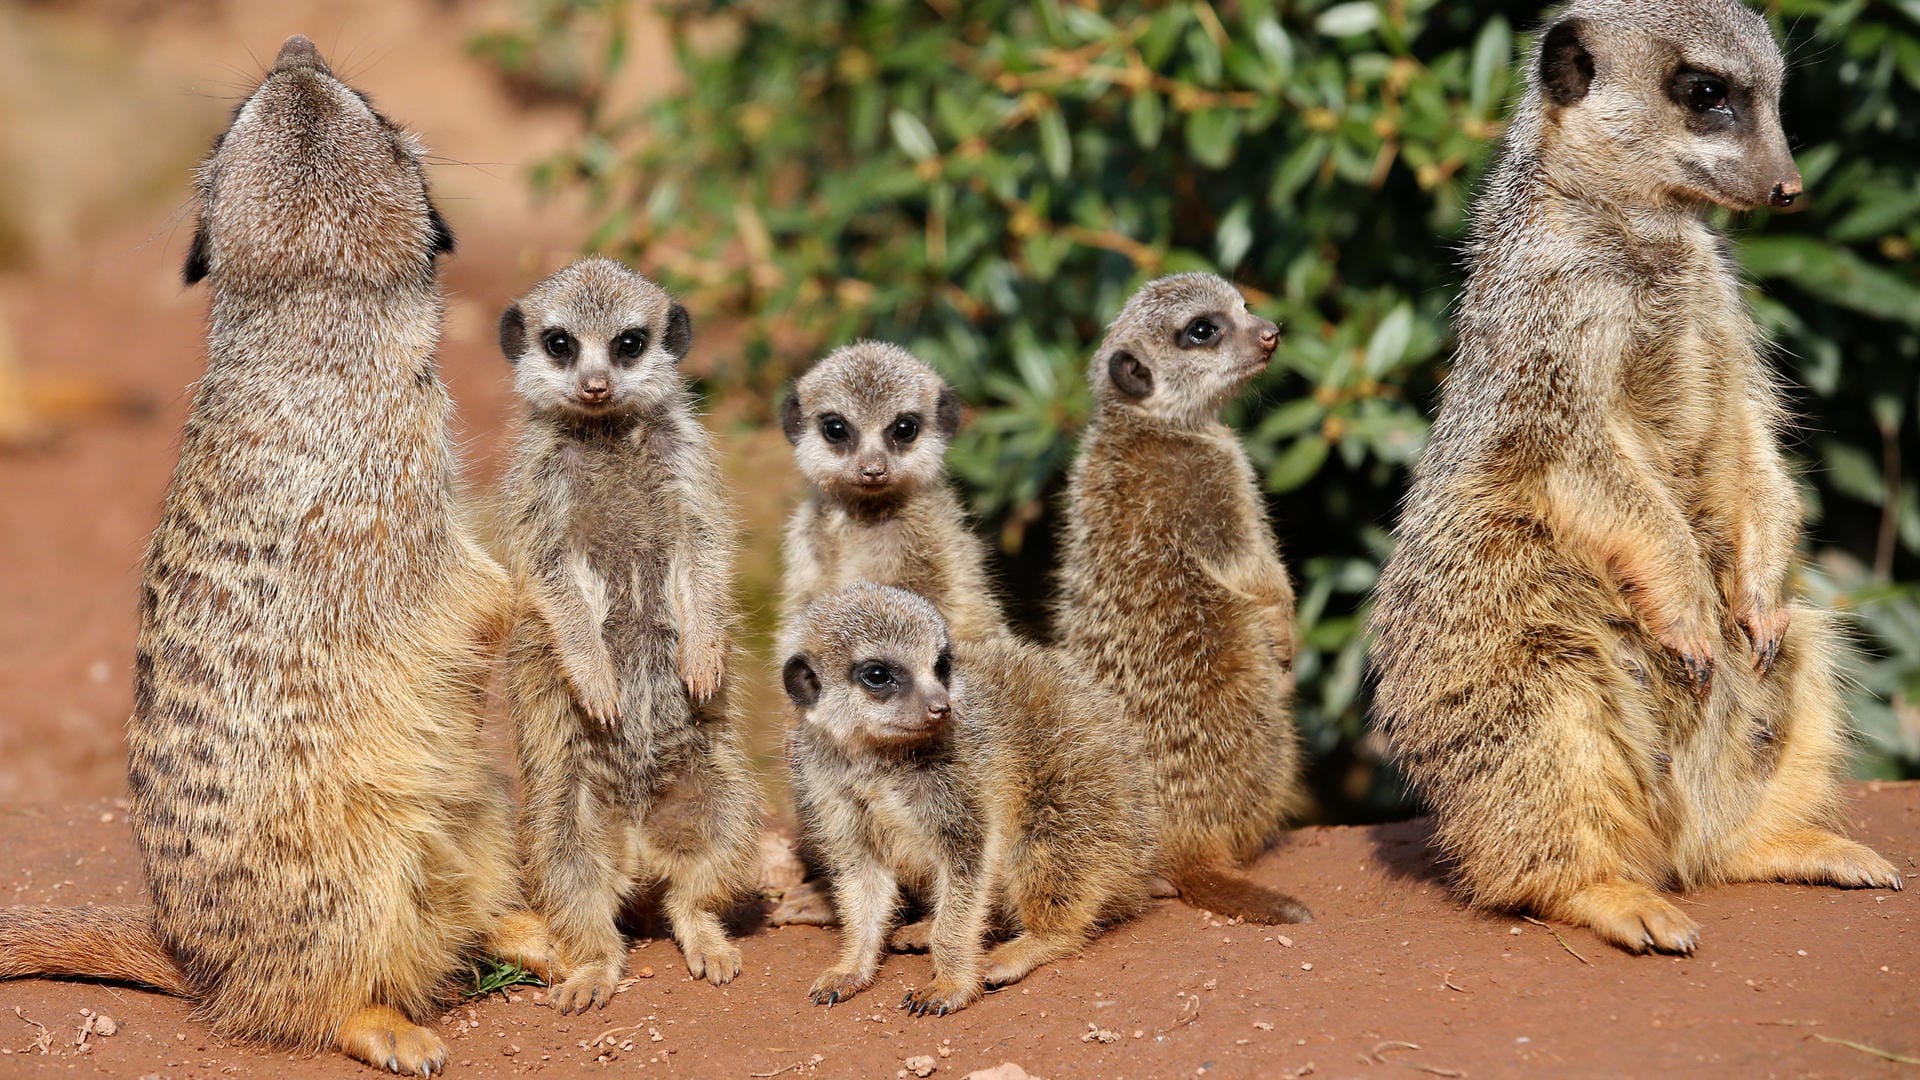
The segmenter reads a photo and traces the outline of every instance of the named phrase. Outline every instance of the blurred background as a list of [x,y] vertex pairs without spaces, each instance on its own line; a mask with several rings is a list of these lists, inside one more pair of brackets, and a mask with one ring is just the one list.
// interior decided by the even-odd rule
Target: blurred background
[[[119,792],[140,548],[157,515],[190,382],[201,369],[203,294],[180,288],[190,167],[288,32],[308,32],[339,72],[435,148],[435,191],[463,246],[444,266],[451,299],[444,364],[479,488],[494,477],[514,401],[490,333],[495,312],[530,281],[586,249],[624,256],[683,296],[695,317],[693,358],[748,531],[740,587],[751,617],[749,706],[763,762],[777,743],[778,712],[768,661],[780,522],[800,491],[772,413],[790,378],[830,347],[860,335],[899,340],[944,372],[970,407],[949,462],[995,548],[997,569],[1024,627],[1044,636],[1059,482],[1090,404],[1082,370],[1106,320],[1146,277],[1200,267],[1228,275],[1285,334],[1274,366],[1231,411],[1260,473],[1302,598],[1298,718],[1310,749],[1318,821],[1380,820],[1414,809],[1365,728],[1364,605],[1447,371],[1466,208],[1498,136],[1537,5],[1403,0],[1148,2],[417,0],[276,3],[0,2],[0,619],[0,804]],[[1920,0],[1774,0],[1764,5],[1790,57],[1784,116],[1812,197],[1804,214],[1726,220],[1801,423],[1791,438],[1809,512],[1800,589],[1851,614],[1859,645],[1852,691],[1860,776],[1920,775]]]

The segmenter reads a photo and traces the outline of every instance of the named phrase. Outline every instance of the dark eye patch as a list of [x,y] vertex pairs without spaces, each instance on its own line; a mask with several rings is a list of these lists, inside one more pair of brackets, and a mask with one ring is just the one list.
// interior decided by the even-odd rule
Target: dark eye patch
[[1193,319],[1180,331],[1176,342],[1183,348],[1209,348],[1217,345],[1224,332],[1221,319],[1217,316],[1203,315]]
[[542,345],[547,354],[563,367],[571,364],[577,356],[577,343],[567,331],[557,328],[550,328],[542,334]]
[[819,427],[823,440],[838,448],[850,449],[857,445],[857,435],[851,425],[840,414],[830,413],[820,417]]
[[899,415],[888,428],[888,437],[897,446],[903,447],[914,442],[921,430],[921,420],[917,414],[907,413]]
[[643,328],[629,328],[616,335],[609,344],[609,352],[615,360],[630,362],[640,357],[647,347],[649,333]]
[[856,663],[852,670],[852,678],[872,695],[884,700],[897,694],[902,688],[898,673],[890,664],[883,661],[870,660]]
[[1688,127],[1697,134],[1710,134],[1728,130],[1739,124],[1741,90],[1725,77],[1682,64],[1670,79],[1668,87],[1669,97],[1687,113]]
[[950,651],[943,650],[936,659],[933,669],[934,674],[943,686],[949,684],[951,673],[952,659]]

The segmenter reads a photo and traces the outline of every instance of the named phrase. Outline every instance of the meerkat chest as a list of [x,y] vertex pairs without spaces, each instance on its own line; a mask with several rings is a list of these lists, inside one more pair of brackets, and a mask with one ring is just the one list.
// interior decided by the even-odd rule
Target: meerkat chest
[[838,588],[868,581],[905,587],[924,592],[932,585],[929,547],[907,520],[898,515],[875,519],[859,519],[835,509],[823,518],[819,551],[823,573],[829,587]]
[[1626,420],[1639,434],[1649,464],[1661,468],[1678,481],[1698,476],[1716,455],[1723,454],[1739,410],[1748,368],[1754,361],[1747,320],[1738,297],[1715,263],[1695,260],[1682,272],[1668,277],[1646,295],[1639,322],[1643,331],[1633,342],[1623,373],[1622,398]]
[[937,881],[944,873],[946,863],[963,848],[976,847],[981,817],[966,799],[952,776],[939,773],[913,772],[861,784],[855,796],[867,819],[868,840],[884,862],[909,884],[924,885]]
[[672,482],[671,472],[651,453],[575,444],[562,448],[557,479],[569,516],[562,538],[562,555],[589,594],[633,593],[635,602],[643,603],[659,588],[673,543],[686,526],[687,505]]

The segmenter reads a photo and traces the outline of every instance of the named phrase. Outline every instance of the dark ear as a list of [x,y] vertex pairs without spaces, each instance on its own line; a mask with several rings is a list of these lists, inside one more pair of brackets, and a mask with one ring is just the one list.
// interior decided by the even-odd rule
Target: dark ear
[[783,682],[787,695],[796,706],[802,709],[812,708],[820,697],[821,683],[805,655],[797,654],[787,661],[783,669]]
[[784,400],[781,410],[781,425],[784,433],[790,444],[797,445],[802,434],[803,416],[797,393],[790,392]]
[[431,232],[431,249],[434,254],[451,254],[455,249],[456,243],[454,235],[437,208],[429,204],[429,221]]
[[951,438],[959,428],[961,417],[961,404],[950,387],[943,387],[937,399],[935,411],[935,419],[936,427],[943,437]]
[[667,351],[677,358],[684,358],[690,350],[692,334],[689,315],[684,307],[678,303],[673,303],[669,310],[664,342]]
[[501,315],[498,328],[498,337],[500,348],[509,363],[516,363],[523,353],[526,345],[526,327],[523,313],[516,303],[509,306]]
[[205,224],[197,224],[183,267],[182,275],[184,283],[189,286],[194,285],[206,277],[210,270],[209,246]]
[[1109,357],[1108,370],[1115,387],[1127,396],[1137,400],[1143,399],[1151,394],[1153,387],[1153,376],[1151,370],[1132,353],[1123,349],[1115,352]]
[[1594,76],[1594,60],[1583,40],[1587,30],[1586,22],[1578,18],[1564,18],[1549,27],[1543,38],[1540,54],[1540,75],[1543,94],[1552,105],[1564,107],[1577,102],[1586,96]]

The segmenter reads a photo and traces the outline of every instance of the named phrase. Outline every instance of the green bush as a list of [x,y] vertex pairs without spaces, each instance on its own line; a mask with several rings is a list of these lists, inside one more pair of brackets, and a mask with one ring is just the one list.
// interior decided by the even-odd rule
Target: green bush
[[[683,293],[697,312],[745,331],[739,361],[716,380],[770,407],[782,383],[830,346],[861,335],[903,342],[941,370],[975,410],[950,459],[979,513],[997,527],[1019,595],[1044,595],[1052,503],[1090,403],[1082,370],[1105,321],[1146,277],[1191,268],[1215,269],[1243,284],[1256,310],[1282,323],[1278,362],[1232,416],[1264,478],[1301,591],[1300,718],[1327,813],[1346,818],[1394,812],[1402,795],[1365,738],[1362,613],[1446,366],[1465,211],[1500,128],[1535,5],[1416,0],[1067,3],[945,0],[672,2],[663,5],[685,88],[639,111],[613,111],[600,91],[624,62],[631,13],[618,3],[539,0],[524,28],[488,37],[485,49],[514,75],[555,68],[554,57],[598,57],[573,74],[587,130],[575,149],[537,169],[538,185],[586,191],[601,217],[590,246],[631,257]],[[1784,346],[1783,372],[1802,386],[1808,501],[1820,560],[1811,585],[1862,616],[1871,654],[1861,682],[1865,772],[1911,774],[1920,760],[1920,587],[1911,584],[1920,555],[1920,500],[1900,471],[1915,420],[1920,228],[1920,0],[1780,0],[1769,7],[1794,63],[1785,111],[1813,197],[1808,214],[1733,222],[1761,317]]]

